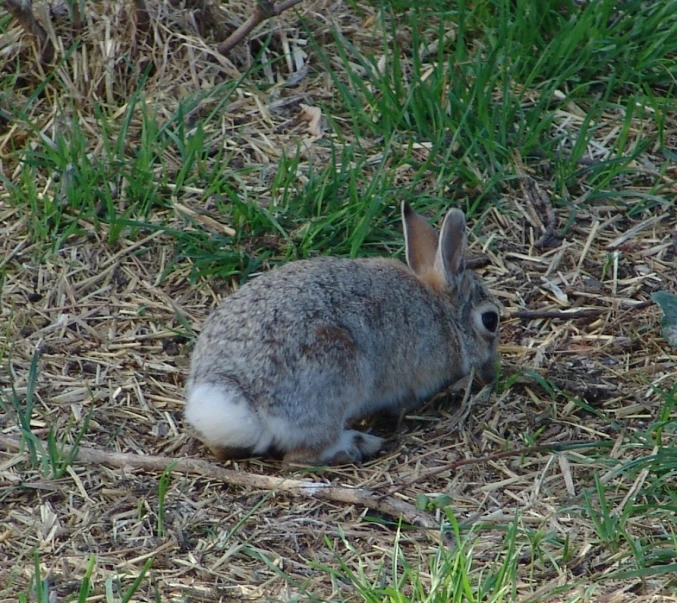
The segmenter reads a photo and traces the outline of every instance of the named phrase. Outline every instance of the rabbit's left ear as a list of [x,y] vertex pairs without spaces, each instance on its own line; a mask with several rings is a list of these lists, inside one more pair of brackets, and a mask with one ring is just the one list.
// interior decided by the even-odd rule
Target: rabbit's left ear
[[453,282],[455,278],[465,270],[465,260],[467,241],[465,217],[462,211],[458,209],[452,209],[447,213],[441,229],[435,262],[435,271],[449,283]]
[[402,202],[401,210],[405,242],[405,247],[407,263],[413,272],[420,276],[431,271],[435,266],[438,243],[438,238],[435,231],[424,218],[414,211],[408,203]]

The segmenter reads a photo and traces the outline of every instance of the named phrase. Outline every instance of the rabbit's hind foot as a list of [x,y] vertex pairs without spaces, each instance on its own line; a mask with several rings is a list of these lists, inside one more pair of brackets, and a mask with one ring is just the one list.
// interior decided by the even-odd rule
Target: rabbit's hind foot
[[208,445],[209,449],[217,460],[222,461],[237,460],[249,458],[254,456],[251,448],[228,447],[216,445]]

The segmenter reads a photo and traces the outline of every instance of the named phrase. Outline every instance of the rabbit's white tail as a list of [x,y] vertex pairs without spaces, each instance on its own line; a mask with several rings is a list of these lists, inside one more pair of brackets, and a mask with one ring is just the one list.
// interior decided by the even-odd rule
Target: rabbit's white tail
[[261,454],[269,449],[273,441],[273,435],[247,401],[239,390],[218,384],[204,383],[192,387],[188,393],[185,414],[187,420],[203,437],[209,446],[224,446],[237,449],[249,450],[254,454]]

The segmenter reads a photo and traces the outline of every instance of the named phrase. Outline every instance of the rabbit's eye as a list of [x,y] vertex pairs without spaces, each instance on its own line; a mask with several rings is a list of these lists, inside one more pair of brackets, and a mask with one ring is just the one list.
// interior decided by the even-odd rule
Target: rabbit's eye
[[487,311],[482,313],[481,317],[482,323],[486,329],[492,333],[496,332],[498,325],[499,319],[498,314],[494,311]]

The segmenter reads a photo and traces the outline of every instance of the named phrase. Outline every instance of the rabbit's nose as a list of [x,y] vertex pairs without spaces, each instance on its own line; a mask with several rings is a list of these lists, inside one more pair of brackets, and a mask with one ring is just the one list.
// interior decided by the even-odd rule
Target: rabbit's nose
[[477,368],[476,371],[476,380],[483,386],[489,385],[496,381],[498,373],[499,359],[491,359]]

